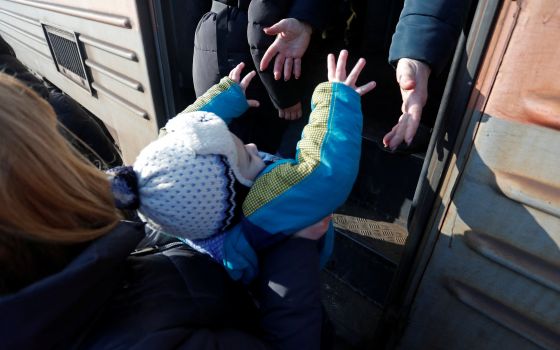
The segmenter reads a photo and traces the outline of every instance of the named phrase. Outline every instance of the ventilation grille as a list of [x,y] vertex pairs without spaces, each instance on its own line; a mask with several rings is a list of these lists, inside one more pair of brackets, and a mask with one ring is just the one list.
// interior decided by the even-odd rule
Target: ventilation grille
[[43,26],[52,55],[55,61],[58,71],[66,76],[87,90],[91,93],[91,91],[88,77],[84,66],[82,57],[75,33],[58,28],[43,24]]

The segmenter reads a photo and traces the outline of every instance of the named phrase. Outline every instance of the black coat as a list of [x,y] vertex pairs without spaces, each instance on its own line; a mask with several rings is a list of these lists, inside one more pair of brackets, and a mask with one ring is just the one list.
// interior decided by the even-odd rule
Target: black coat
[[[323,5],[320,0],[287,0],[277,1],[255,0],[240,1],[241,7],[227,6],[215,0],[212,10],[203,16],[199,23],[195,36],[195,50],[193,64],[193,78],[196,92],[198,97],[216,83],[241,61],[247,63],[245,73],[259,66],[263,55],[275,38],[264,33],[262,29],[268,27],[285,18],[295,18],[311,25],[315,31],[320,30],[326,23],[328,6]],[[301,87],[297,80],[293,79],[287,82],[274,80],[272,70],[274,62],[263,72],[257,70],[268,93],[276,108],[284,108],[292,106],[300,100],[301,94]],[[253,82],[255,91],[260,89],[258,82]]]
[[122,164],[121,156],[101,123],[93,117],[72,98],[53,87],[48,88],[44,81],[30,71],[15,55],[12,49],[4,39],[0,36],[0,72],[13,76],[30,88],[51,104],[61,125],[61,132],[70,143],[83,155],[98,167],[113,167]]
[[16,57],[14,52],[7,42],[0,36],[0,72],[15,77],[27,86],[31,88],[43,98],[48,100],[49,93],[47,88],[43,81],[28,70],[26,66],[21,63]]
[[[303,99],[305,87],[302,82],[306,77],[305,56],[302,65],[302,77],[298,80],[292,79],[288,82],[273,80],[273,61],[263,73],[257,68],[266,50],[275,38],[264,33],[261,28],[270,26],[284,18],[292,17],[311,24],[318,36],[320,31],[327,21],[328,7],[320,0],[278,0],[274,1],[258,0],[247,0],[231,1],[221,0],[213,2],[211,11],[205,14],[199,22],[195,33],[193,63],[193,81],[196,95],[200,96],[225,76],[240,62],[245,62],[246,67],[243,74],[256,70],[260,79],[253,79],[247,90],[247,97],[260,101],[260,108],[250,109],[243,117],[236,119],[229,128],[246,143],[256,143],[261,150],[271,153],[276,152],[284,130],[289,123],[279,118],[277,109],[289,108],[299,102],[307,104]],[[236,3],[236,6],[228,6],[223,3]]]
[[265,349],[265,344],[244,330],[252,331],[252,304],[243,288],[233,283],[222,268],[204,255],[181,249],[172,249],[162,253],[133,257],[129,255],[144,236],[143,225],[124,221],[111,233],[91,243],[83,252],[61,271],[39,281],[14,294],[0,297],[0,342],[2,349],[106,349],[110,348],[133,349]]
[[453,54],[460,31],[467,14],[469,0],[406,0],[392,41],[388,60],[394,65],[401,58],[411,58],[427,63],[436,74],[441,72]]

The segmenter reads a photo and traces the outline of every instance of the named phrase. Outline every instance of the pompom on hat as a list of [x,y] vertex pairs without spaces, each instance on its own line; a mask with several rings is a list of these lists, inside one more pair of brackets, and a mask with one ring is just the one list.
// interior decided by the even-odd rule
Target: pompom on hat
[[121,208],[128,209],[137,208],[141,217],[150,228],[175,236],[192,240],[205,239],[225,230],[235,223],[241,212],[241,192],[247,192],[253,181],[242,176],[237,165],[237,149],[232,136],[223,120],[211,112],[200,112],[181,113],[169,121],[163,130],[164,134],[141,151],[133,166],[134,179],[130,179],[130,167],[122,167],[109,172],[116,205]]
[[178,132],[188,138],[188,143],[197,155],[221,155],[226,157],[238,181],[247,186],[253,185],[253,180],[247,179],[240,173],[237,164],[238,160],[236,146],[231,133],[224,121],[213,113],[197,111],[198,112],[181,113],[174,118],[168,121],[164,129],[169,134]]

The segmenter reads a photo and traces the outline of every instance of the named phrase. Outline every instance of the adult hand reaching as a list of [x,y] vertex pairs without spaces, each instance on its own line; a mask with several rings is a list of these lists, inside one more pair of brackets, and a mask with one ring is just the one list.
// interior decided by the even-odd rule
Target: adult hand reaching
[[276,35],[276,39],[269,47],[263,56],[260,65],[260,70],[264,71],[275,56],[273,72],[275,80],[279,80],[284,73],[284,80],[289,80],[293,74],[297,80],[301,75],[301,60],[309,44],[311,36],[312,30],[311,26],[294,18],[288,18],[280,21],[270,27],[262,29],[268,35]]
[[355,86],[360,74],[366,63],[365,58],[360,58],[348,76],[346,74],[346,66],[348,55],[348,50],[342,50],[339,55],[337,62],[335,64],[335,58],[333,54],[329,54],[327,58],[328,76],[329,82],[340,82],[348,86],[356,91],[361,96],[374,89],[377,84],[373,81],[359,87]]
[[384,145],[394,151],[403,141],[410,145],[416,133],[419,126],[423,108],[425,106],[428,95],[428,82],[431,71],[430,67],[424,63],[417,60],[406,58],[401,58],[398,63],[396,71],[397,82],[399,83],[403,102],[401,108],[402,114],[398,122],[389,133],[384,136],[383,141]]
[[[254,70],[250,72],[241,80],[241,73],[245,66],[244,62],[241,62],[234,68],[229,73],[228,77],[234,81],[239,84],[244,94],[248,85],[250,84],[251,80],[255,77],[256,73]],[[251,107],[259,107],[259,101],[251,99],[253,100],[247,100],[248,105]]]

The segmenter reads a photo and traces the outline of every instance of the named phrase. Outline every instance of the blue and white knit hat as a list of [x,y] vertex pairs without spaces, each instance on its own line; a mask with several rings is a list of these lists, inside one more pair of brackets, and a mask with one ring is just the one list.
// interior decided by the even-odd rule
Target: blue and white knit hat
[[[239,183],[245,186],[252,186],[252,181],[243,177],[238,170],[236,145],[224,121],[213,113],[203,112],[181,113],[168,122],[164,129],[166,133],[143,149],[133,165],[139,202],[138,210],[141,217],[151,228],[174,236],[195,240],[207,238],[228,228],[239,214],[241,203],[236,205]],[[125,170],[117,170],[109,174],[113,176],[112,184],[116,202],[131,203],[130,190],[135,185],[124,185],[120,180]]]

